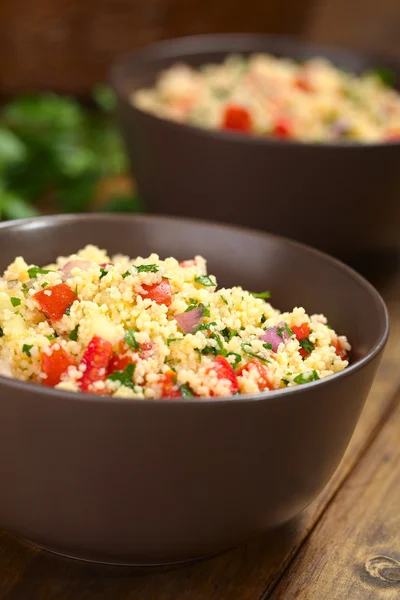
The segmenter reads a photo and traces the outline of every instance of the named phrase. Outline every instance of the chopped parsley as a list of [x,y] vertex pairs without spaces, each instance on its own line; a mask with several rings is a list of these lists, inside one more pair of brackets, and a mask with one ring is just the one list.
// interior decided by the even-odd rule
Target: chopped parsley
[[255,292],[250,292],[251,295],[256,298],[264,299],[268,299],[271,297],[271,293],[268,291],[264,291],[259,293]]
[[33,347],[33,345],[25,344],[23,344],[22,351],[29,357],[31,357],[31,353],[30,351]]
[[260,320],[261,324],[264,324],[266,321],[267,320],[265,315],[262,315]]
[[33,279],[37,277],[37,275],[42,274],[47,274],[55,271],[43,269],[35,266],[35,267],[28,269],[28,274],[30,279]]
[[124,340],[127,344],[131,350],[140,352],[140,346],[135,337],[135,333],[134,329],[131,328],[126,331],[124,336]]
[[330,324],[327,323],[326,326],[328,329],[332,330],[333,329]]
[[220,337],[217,333],[213,332],[210,334],[210,338],[214,339],[217,343],[217,347],[213,346],[206,346],[201,352],[205,355],[209,354],[220,355],[225,357],[227,356],[227,352],[223,345],[223,343]]
[[183,339],[183,337],[179,338],[169,338],[166,340],[167,342],[168,347],[172,342],[179,341]]
[[222,300],[225,305],[228,305],[228,302],[224,296],[220,295],[221,300]]
[[126,271],[126,272],[122,274],[122,278],[124,278],[124,279],[130,275],[131,274],[129,270]]
[[11,297],[10,299],[13,307],[19,306],[21,303],[21,299],[20,299],[16,297]]
[[300,346],[303,348],[305,352],[310,353],[314,350],[315,346],[315,344],[310,341],[309,338],[302,338],[299,342]]
[[[243,352],[244,352],[250,356],[254,356],[254,358],[258,358],[258,360],[260,360],[264,362],[272,362],[267,358],[263,358],[265,357],[261,356],[255,352],[252,351],[251,348],[250,344],[243,344],[241,345]],[[250,347],[250,350],[247,349]]]
[[198,284],[207,287],[216,287],[216,283],[208,276],[199,276],[194,279],[194,282]]
[[303,384],[318,380],[320,379],[319,375],[318,374],[315,370],[312,370],[305,373],[302,373],[294,377],[293,381],[298,384]]
[[236,330],[230,329],[227,327],[225,327],[220,333],[224,338],[226,342],[228,342],[234,337],[238,335],[238,333]]
[[70,316],[70,311],[72,304],[72,303],[68,305],[65,311],[65,314],[68,316]]
[[285,323],[284,327],[289,336],[291,336],[295,335],[294,333],[287,323]]
[[383,85],[389,87],[394,87],[396,83],[396,76],[394,72],[390,68],[384,67],[379,67],[370,71],[371,75],[373,75],[378,78]]
[[229,356],[233,356],[234,358],[234,360],[232,364],[234,368],[241,362],[242,358],[239,354],[233,352],[229,352],[226,356],[227,359]]
[[137,273],[148,272],[155,273],[159,271],[159,267],[157,265],[153,264],[146,264],[148,265],[144,265],[136,266],[134,267],[137,272]]
[[107,380],[116,381],[120,383],[121,385],[134,390],[135,386],[133,380],[133,376],[135,367],[134,363],[130,363],[124,370],[120,371],[116,371],[110,375],[107,376]]
[[184,312],[189,312],[194,309],[198,307],[203,308],[203,316],[206,317],[210,317],[210,312],[208,308],[202,303],[200,303],[194,299],[190,299],[190,305],[186,308]]
[[29,288],[26,283],[22,283],[22,289],[25,293],[26,292],[30,289]]
[[78,337],[79,324],[77,324],[74,329],[70,332],[69,337],[69,339],[73,341],[77,341]]
[[104,276],[106,276],[108,272],[109,271],[104,268],[105,267],[100,267],[100,279],[99,277],[100,281]]
[[52,341],[52,340],[56,339],[57,335],[56,334],[53,334],[46,336],[48,340]]
[[290,383],[288,379],[282,378],[281,380],[286,386]]
[[[247,354],[260,360],[264,362],[266,362],[270,363],[271,361],[267,359],[252,351],[251,348],[250,344],[246,343],[240,345],[243,351]],[[250,346],[250,350],[248,349]]]
[[43,288],[44,288],[49,285],[47,281],[46,281],[42,283],[41,286]]
[[0,338],[4,336],[4,333],[2,328],[0,326]]
[[182,397],[183,398],[190,398],[194,397],[194,392],[188,384],[182,384],[179,386]]
[[201,324],[192,331],[192,333],[196,333],[198,331],[206,330],[210,330],[210,328],[217,325],[216,322],[212,322],[205,324]]
[[264,343],[263,346],[266,350],[272,350],[272,343],[268,342],[266,343]]

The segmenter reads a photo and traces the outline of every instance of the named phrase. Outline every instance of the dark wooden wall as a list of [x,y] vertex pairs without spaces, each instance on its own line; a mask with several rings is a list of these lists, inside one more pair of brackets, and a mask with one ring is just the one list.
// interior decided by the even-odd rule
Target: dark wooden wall
[[24,90],[50,88],[57,91],[85,94],[94,83],[105,79],[110,63],[119,55],[144,44],[160,39],[198,33],[233,31],[247,31],[298,34],[302,32],[313,0],[30,0],[0,0],[0,90],[4,95]]

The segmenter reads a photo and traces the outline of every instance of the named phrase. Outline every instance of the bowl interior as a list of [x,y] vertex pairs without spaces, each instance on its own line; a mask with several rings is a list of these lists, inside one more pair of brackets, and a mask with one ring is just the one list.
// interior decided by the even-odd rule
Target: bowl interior
[[110,254],[123,253],[132,256],[146,256],[155,251],[162,258],[170,256],[183,260],[201,254],[207,259],[209,273],[215,274],[220,287],[239,285],[251,291],[271,290],[271,304],[282,310],[290,310],[296,306],[303,306],[308,313],[324,313],[332,326],[339,333],[347,335],[353,347],[353,360],[359,360],[383,343],[387,333],[387,312],[379,295],[370,284],[345,265],[315,250],[273,235],[240,228],[184,219],[154,216],[102,215],[71,215],[32,219],[0,224],[0,268],[2,272],[16,256],[23,256],[28,263],[43,265],[53,261],[57,256],[70,254],[90,243],[106,249]]
[[112,71],[111,79],[118,92],[126,99],[137,88],[153,85],[159,72],[177,62],[183,62],[195,67],[211,62],[220,62],[228,55],[232,53],[239,53],[245,56],[253,53],[262,52],[270,53],[278,57],[292,58],[300,61],[317,56],[325,57],[338,67],[349,71],[358,74],[370,69],[385,67],[390,69],[394,76],[394,84],[396,88],[400,87],[400,65],[390,59],[377,56],[360,54],[335,47],[324,46],[309,43],[289,37],[257,34],[211,34],[174,39],[154,44],[127,55],[117,62]]

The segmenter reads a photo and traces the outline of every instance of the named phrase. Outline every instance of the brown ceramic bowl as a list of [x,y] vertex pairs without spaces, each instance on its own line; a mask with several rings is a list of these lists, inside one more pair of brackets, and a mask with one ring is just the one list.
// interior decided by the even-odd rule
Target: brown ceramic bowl
[[357,73],[376,66],[392,68],[400,87],[400,64],[391,64],[380,59],[341,50],[322,47],[288,38],[251,34],[218,34],[172,40],[155,44],[124,57],[113,68],[111,79],[117,93],[119,120],[138,187],[148,209],[155,213],[199,217],[254,227],[289,237],[331,253],[358,267],[377,255],[390,256],[399,245],[400,225],[399,179],[400,143],[372,144],[316,144],[264,139],[228,132],[210,131],[165,120],[144,112],[132,106],[129,99],[134,90],[153,84],[158,73],[178,60],[196,66],[209,62],[219,62],[229,53],[269,52],[275,55],[300,59],[316,56],[328,57],[336,65]]
[[384,303],[374,288],[347,266],[317,251],[274,235],[199,221],[150,216],[90,215],[49,217],[0,224],[0,270],[18,255],[40,266],[89,243],[134,256],[156,252],[163,257],[172,255],[182,260],[199,253],[208,258],[210,272],[216,274],[221,286],[240,284],[251,290],[271,289],[274,305],[286,310],[296,305],[328,315],[333,327],[348,335],[354,350],[353,364],[339,375],[291,389],[230,398],[133,400],[71,393],[0,377],[0,526],[36,544],[67,555],[114,563],[151,564],[184,561],[224,550],[297,515],[318,495],[335,471],[351,437],[377,368],[388,334],[388,318]]

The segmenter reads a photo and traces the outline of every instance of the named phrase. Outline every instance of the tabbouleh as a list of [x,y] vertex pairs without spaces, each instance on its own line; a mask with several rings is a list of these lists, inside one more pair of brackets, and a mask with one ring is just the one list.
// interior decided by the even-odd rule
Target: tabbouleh
[[307,315],[303,307],[295,307],[292,312],[281,313],[268,303],[269,292],[250,293],[239,287],[217,289],[215,276],[207,274],[205,259],[199,256],[180,263],[174,258],[161,259],[155,254],[133,259],[120,255],[109,258],[104,250],[89,245],[72,256],[57,258],[56,263],[43,267],[27,264],[22,257],[16,258],[0,279],[0,374],[65,390],[89,392],[119,397],[146,398],[170,397],[183,398],[246,394],[296,386],[333,375],[347,367],[350,347],[346,337],[337,335],[323,315]]

